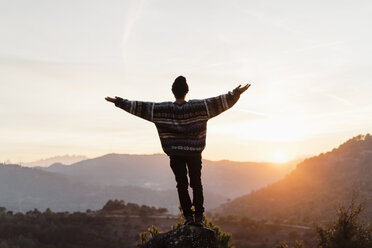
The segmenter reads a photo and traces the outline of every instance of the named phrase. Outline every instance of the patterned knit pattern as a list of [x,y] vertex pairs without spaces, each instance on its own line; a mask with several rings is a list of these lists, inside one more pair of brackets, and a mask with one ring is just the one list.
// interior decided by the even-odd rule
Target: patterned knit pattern
[[207,121],[232,107],[239,99],[239,94],[230,91],[226,94],[223,94],[218,96],[200,100],[192,100],[186,101],[181,104],[174,102],[154,102],[132,101],[125,99],[117,98],[114,105],[128,112],[139,117],[154,123],[157,129],[163,150],[168,156],[173,155],[192,155],[197,153],[201,153],[204,149],[206,144],[206,137]]

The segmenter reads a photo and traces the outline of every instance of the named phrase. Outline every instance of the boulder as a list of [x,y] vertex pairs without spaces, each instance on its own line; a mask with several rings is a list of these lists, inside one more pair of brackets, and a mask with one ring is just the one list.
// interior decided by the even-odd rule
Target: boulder
[[153,238],[144,244],[138,247],[143,248],[217,248],[217,241],[213,230],[209,228],[190,225],[183,225],[175,229],[165,233],[161,233],[157,235]]

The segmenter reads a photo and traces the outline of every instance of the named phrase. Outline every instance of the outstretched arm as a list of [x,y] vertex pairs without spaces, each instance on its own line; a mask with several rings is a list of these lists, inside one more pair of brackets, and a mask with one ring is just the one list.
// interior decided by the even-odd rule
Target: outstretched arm
[[153,102],[133,101],[132,101],[118,97],[113,98],[109,97],[107,97],[104,99],[115,104],[115,106],[120,108],[132,114],[144,119],[152,122],[153,120],[153,108],[155,103]]
[[245,92],[250,86],[250,84],[248,84],[243,87],[240,85],[237,87],[232,91],[230,91],[226,94],[218,95],[220,96],[208,98],[204,100],[208,116],[208,119],[212,118],[218,115],[228,109],[232,107],[239,99],[241,94]]

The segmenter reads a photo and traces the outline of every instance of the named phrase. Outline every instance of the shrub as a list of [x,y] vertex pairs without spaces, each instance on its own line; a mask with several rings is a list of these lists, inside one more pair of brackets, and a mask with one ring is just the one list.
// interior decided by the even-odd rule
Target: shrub
[[358,218],[363,209],[362,204],[356,204],[353,199],[351,203],[348,207],[340,207],[337,212],[337,217],[336,221],[327,225],[326,227],[320,226],[317,227],[317,231],[319,238],[319,248],[368,248],[372,247],[372,237],[370,228],[363,223],[359,222]]

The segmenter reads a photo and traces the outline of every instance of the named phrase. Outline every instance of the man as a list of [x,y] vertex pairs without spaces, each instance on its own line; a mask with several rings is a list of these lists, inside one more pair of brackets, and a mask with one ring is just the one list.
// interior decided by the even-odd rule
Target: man
[[[152,102],[132,101],[118,97],[113,98],[107,97],[105,99],[110,102],[114,102],[115,106],[146,120],[153,122],[156,126],[160,139],[163,151],[170,157],[170,166],[175,176],[180,203],[183,214],[186,220],[184,224],[187,225],[191,224],[202,225],[204,209],[203,205],[204,201],[201,179],[202,158],[201,154],[205,147],[206,143],[206,133],[207,121],[232,107],[238,100],[241,94],[249,88],[250,83],[243,87],[239,86],[225,94],[215,97],[199,100],[193,100],[185,101],[185,97],[189,90],[185,77],[179,76],[175,80],[172,86],[172,91],[176,99],[176,102]],[[190,178],[190,186],[193,191],[193,201],[192,203],[188,191],[188,185],[187,170]],[[193,204],[195,213],[191,209]],[[195,222],[193,215],[195,214]]]

